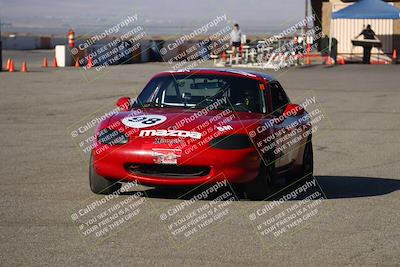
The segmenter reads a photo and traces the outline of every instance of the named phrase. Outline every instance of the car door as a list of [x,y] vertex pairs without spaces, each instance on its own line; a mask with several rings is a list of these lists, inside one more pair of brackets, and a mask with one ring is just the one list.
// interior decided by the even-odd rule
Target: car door
[[290,141],[296,138],[297,134],[292,134],[296,129],[292,127],[293,123],[298,119],[297,116],[291,117],[284,117],[282,116],[288,103],[290,103],[290,101],[280,84],[276,81],[274,81],[269,83],[272,101],[273,115],[276,118],[284,118],[283,120],[279,120],[279,122],[274,124],[274,130],[277,135],[275,138],[276,146],[275,153],[277,157],[276,167],[281,168],[288,167],[295,159],[296,153],[297,152],[293,150],[293,146],[288,145]]

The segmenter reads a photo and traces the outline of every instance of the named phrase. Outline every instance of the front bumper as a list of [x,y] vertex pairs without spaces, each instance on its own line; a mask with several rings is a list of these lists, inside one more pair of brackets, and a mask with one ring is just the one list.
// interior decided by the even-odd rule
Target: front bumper
[[94,168],[99,175],[111,180],[119,180],[124,182],[133,181],[146,185],[181,186],[192,186],[207,183],[211,184],[220,181],[226,180],[231,183],[243,183],[254,179],[258,174],[260,163],[260,159],[258,153],[253,147],[244,149],[232,150],[225,150],[208,147],[200,151],[191,151],[187,153],[183,151],[181,156],[177,160],[177,164],[168,165],[164,164],[156,164],[152,148],[134,147],[130,144],[125,145],[109,147],[105,150],[99,149],[92,151]]

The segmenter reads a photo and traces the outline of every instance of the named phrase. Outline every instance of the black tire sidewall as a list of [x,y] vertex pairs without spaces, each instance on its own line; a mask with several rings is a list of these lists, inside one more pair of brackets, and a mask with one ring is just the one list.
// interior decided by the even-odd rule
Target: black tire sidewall
[[247,198],[251,200],[263,200],[267,198],[272,192],[272,183],[274,168],[274,163],[267,159],[265,163],[262,159],[262,162],[261,160],[259,172],[256,178],[252,181],[246,184],[245,185],[245,189]]
[[[310,139],[305,145],[303,156],[302,172],[302,176],[312,176],[313,174],[314,167],[313,160],[313,149],[312,142]],[[311,165],[308,168],[307,164]]]

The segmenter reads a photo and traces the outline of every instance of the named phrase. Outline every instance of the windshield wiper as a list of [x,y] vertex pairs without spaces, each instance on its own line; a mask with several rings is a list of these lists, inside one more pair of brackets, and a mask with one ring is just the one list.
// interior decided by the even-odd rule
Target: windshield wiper
[[140,104],[139,105],[139,106],[144,107],[161,107],[161,105],[159,103],[155,102],[148,102]]
[[204,108],[208,106],[214,102],[214,100],[209,98],[205,99],[198,103],[194,106],[191,108]]
[[138,107],[145,107],[143,108],[150,107],[176,107],[172,105],[162,104],[155,102],[145,102],[147,103],[138,104]]
[[220,110],[223,109],[232,110],[230,111],[247,112],[252,113],[252,111],[245,106],[243,105],[230,105],[224,104],[226,105],[219,105],[216,109]]

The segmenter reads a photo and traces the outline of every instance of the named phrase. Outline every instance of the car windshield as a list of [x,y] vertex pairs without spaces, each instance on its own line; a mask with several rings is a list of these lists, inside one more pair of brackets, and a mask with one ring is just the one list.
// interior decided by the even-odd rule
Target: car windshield
[[212,105],[216,109],[232,109],[238,111],[263,113],[266,110],[264,96],[260,88],[264,88],[259,81],[253,79],[233,76],[203,75],[172,75],[152,79],[140,94],[134,106],[139,107],[173,107],[190,108],[194,109],[199,108],[203,108]]

